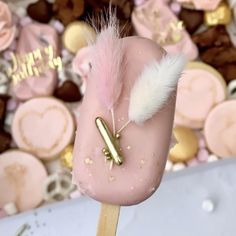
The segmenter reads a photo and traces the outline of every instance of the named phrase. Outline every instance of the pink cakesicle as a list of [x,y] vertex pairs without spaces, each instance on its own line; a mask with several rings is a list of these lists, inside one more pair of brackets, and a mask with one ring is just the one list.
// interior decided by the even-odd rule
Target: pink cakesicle
[[88,75],[86,92],[80,110],[73,156],[73,179],[81,192],[101,202],[117,205],[131,205],[139,203],[151,196],[159,186],[165,166],[171,138],[175,105],[176,85],[185,63],[182,56],[170,56],[159,46],[151,40],[139,37],[130,37],[119,39],[112,25],[104,28],[98,37],[91,52],[91,70]]
[[[17,47],[17,54],[23,56],[34,51],[38,53],[37,55],[34,55],[36,69],[38,64],[42,65],[42,60],[46,66],[49,61],[58,56],[58,36],[56,30],[50,26],[45,24],[34,23],[30,23],[22,28]],[[38,96],[42,96],[51,95],[56,85],[56,81],[57,77],[56,69],[51,69],[46,67],[40,75],[36,76],[30,76],[26,77],[20,81],[12,84],[12,89],[14,94],[17,98],[21,100],[26,100]],[[52,53],[48,50],[51,45],[53,51]],[[41,50],[41,57],[37,51],[37,50]],[[22,65],[18,65],[18,69],[20,69]]]
[[198,50],[196,46],[191,39],[189,35],[184,28],[182,22],[178,21],[177,17],[176,17],[167,4],[159,0],[151,0],[146,2],[142,5],[135,8],[132,14],[132,22],[136,31],[137,35],[151,39],[162,46],[169,53],[183,53],[187,56],[189,60],[194,60],[198,55]]

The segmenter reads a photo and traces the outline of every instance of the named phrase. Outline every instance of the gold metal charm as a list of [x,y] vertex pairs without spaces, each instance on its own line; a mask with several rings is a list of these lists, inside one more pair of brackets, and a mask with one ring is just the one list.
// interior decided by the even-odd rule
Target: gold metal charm
[[120,165],[123,163],[123,159],[120,153],[119,148],[117,142],[120,137],[120,135],[118,134],[114,135],[116,136],[114,137],[106,124],[106,123],[101,117],[97,117],[95,120],[96,125],[106,145],[106,148],[103,148],[103,152],[106,157],[107,160],[112,160],[116,163],[114,164]]
[[225,3],[227,2],[222,2],[215,10],[211,11],[206,11],[204,17],[205,24],[208,26],[222,25],[226,25],[230,23],[232,19],[232,15],[231,10],[228,4]]

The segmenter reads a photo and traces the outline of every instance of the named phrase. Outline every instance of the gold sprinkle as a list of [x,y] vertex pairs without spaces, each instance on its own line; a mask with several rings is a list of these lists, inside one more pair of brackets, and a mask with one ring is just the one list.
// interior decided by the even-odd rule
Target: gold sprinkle
[[131,148],[131,146],[127,146],[127,149],[130,150]]
[[113,160],[111,160],[110,163],[109,169],[112,170],[113,166]]
[[139,168],[142,169],[145,163],[145,160],[141,159],[140,162]]
[[115,177],[113,176],[109,176],[109,181],[111,182],[115,181]]
[[157,188],[153,187],[149,190],[152,192],[156,190],[155,189]]
[[85,164],[90,165],[94,164],[93,163],[93,160],[89,158],[87,158],[84,160]]

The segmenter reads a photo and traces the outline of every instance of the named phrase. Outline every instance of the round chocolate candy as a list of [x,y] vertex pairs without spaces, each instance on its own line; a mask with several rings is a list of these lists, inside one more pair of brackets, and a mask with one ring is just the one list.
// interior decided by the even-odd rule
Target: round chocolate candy
[[85,22],[81,21],[77,21],[70,23],[66,28],[62,38],[65,48],[69,50],[70,52],[75,53],[80,49],[83,47],[87,46],[88,42],[87,41],[88,35],[91,40],[95,39],[96,35],[95,31],[90,25]]
[[51,20],[52,16],[52,4],[45,0],[40,0],[35,3],[30,4],[27,9],[27,12],[28,14],[32,19],[42,23],[47,23]]
[[82,96],[79,89],[77,85],[72,81],[67,80],[59,87],[55,90],[54,95],[56,97],[64,101],[69,102],[77,102],[81,100],[82,98]]
[[194,131],[190,129],[185,127],[178,126],[173,129],[174,135],[177,141],[177,144],[170,150],[169,155],[169,159],[174,162],[185,162],[193,158],[196,154],[198,150],[198,140],[197,136],[194,132]]

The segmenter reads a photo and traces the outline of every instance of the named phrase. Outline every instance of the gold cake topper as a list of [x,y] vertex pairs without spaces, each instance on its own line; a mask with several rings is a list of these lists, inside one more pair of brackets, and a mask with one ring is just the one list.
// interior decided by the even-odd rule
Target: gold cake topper
[[120,165],[123,163],[123,159],[120,153],[119,147],[118,145],[118,141],[120,137],[120,134],[117,133],[115,136],[113,136],[106,123],[101,117],[97,117],[95,120],[95,122],[100,134],[102,137],[106,145],[106,148],[102,148],[104,149],[102,150],[107,160],[113,161],[116,163],[114,164]]
[[61,70],[63,66],[62,65],[62,61],[61,57],[55,57],[54,52],[52,45],[50,45],[42,49],[36,49],[26,54],[20,55],[22,54],[17,54],[11,53],[12,64],[12,68],[9,68],[7,72],[8,76],[12,78],[14,84],[16,84],[21,81],[31,76],[39,76],[45,73],[46,70],[50,69],[57,70]]

